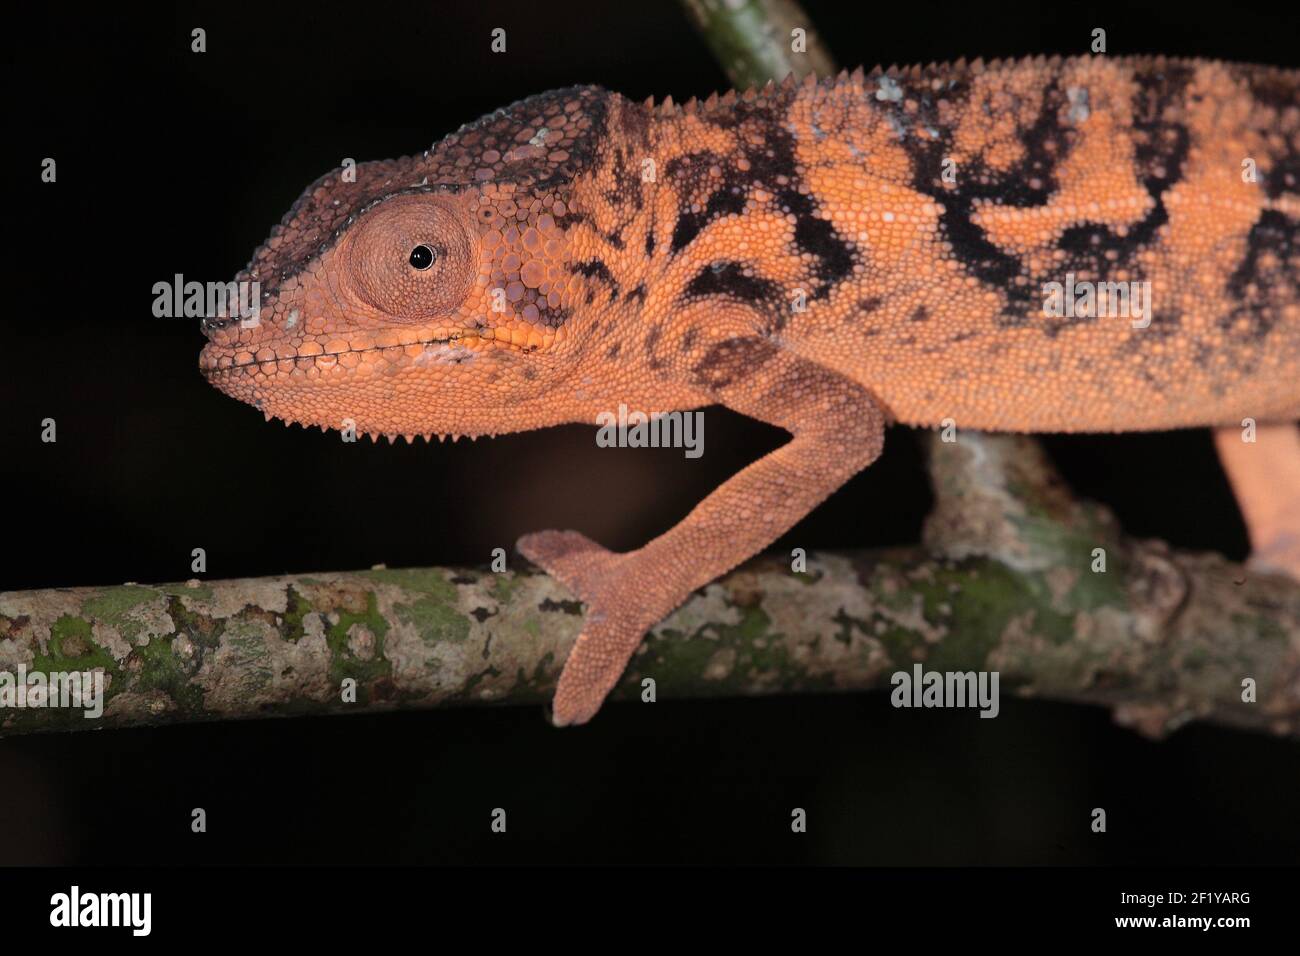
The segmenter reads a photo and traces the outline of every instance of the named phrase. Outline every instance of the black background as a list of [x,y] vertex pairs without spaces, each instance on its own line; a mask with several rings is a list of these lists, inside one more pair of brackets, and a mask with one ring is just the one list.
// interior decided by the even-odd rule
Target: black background
[[[674,3],[382,3],[69,9],[11,29],[9,187],[20,194],[7,227],[13,243],[2,339],[3,589],[188,579],[191,549],[206,548],[210,578],[447,562],[478,564],[531,529],[575,527],[622,551],[668,528],[725,477],[781,441],[780,433],[727,412],[709,412],[709,455],[693,462],[670,450],[597,450],[590,429],[576,426],[453,446],[356,443],[271,422],[205,385],[195,366],[202,340],[195,322],[153,319],[151,286],[174,275],[223,281],[234,274],[307,183],[348,156],[361,160],[416,153],[461,124],[528,94],[580,82],[596,82],[634,98],[705,95],[728,84]],[[891,864],[1291,862],[1300,857],[1300,750],[1289,742],[1195,725],[1156,745],[1115,727],[1101,710],[1007,699],[994,722],[963,712],[893,711],[883,693],[609,706],[585,729],[554,731],[537,708],[502,708],[85,733],[0,740],[0,863],[605,861],[814,862]],[[812,18],[842,65],[1086,52],[1092,27],[1107,28],[1110,53],[1156,52],[1294,65],[1297,18],[1219,6],[1204,13],[1132,3],[1111,9],[961,4],[951,9],[807,3]],[[1044,439],[1076,491],[1112,505],[1129,533],[1244,557],[1245,533],[1205,431]],[[914,434],[893,429],[883,457],[783,539],[779,547],[838,548],[915,541],[930,502]],[[509,834],[489,834],[489,811],[508,808]],[[789,833],[792,806],[809,810],[809,834]],[[39,183],[40,160],[57,158],[58,184]],[[39,442],[41,418],[58,420],[58,444]],[[1089,812],[1106,807],[1110,832],[1090,833]],[[207,29],[208,53],[189,53],[192,27]],[[190,833],[191,808],[207,809],[208,834]],[[507,29],[508,54],[488,51],[492,28]]]

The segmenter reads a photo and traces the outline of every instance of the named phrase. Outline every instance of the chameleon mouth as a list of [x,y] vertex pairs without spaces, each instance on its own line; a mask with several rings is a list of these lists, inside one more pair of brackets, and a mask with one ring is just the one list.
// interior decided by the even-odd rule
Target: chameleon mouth
[[324,340],[310,338],[293,347],[283,342],[257,345],[226,344],[209,341],[199,355],[200,372],[210,379],[239,375],[312,370],[328,371],[340,366],[351,368],[360,363],[362,355],[381,353],[391,360],[412,364],[448,362],[458,364],[472,357],[472,353],[502,350],[524,354],[546,349],[566,339],[564,328],[543,329],[515,325],[510,328],[435,328],[412,334],[411,330],[383,330]]
[[414,362],[429,358],[431,350],[457,344],[461,350],[472,351],[503,348],[523,352],[534,349],[517,345],[510,341],[469,331],[457,331],[426,337],[403,343],[379,343],[354,347],[316,346],[319,351],[303,352],[300,347],[292,353],[277,350],[274,346],[264,346],[255,354],[246,349],[219,347],[210,343],[200,352],[199,365],[201,373],[209,379],[238,374],[248,374],[256,370],[279,371],[314,368],[321,370],[330,369],[340,364],[348,365],[345,357],[386,352],[395,357],[401,355]]

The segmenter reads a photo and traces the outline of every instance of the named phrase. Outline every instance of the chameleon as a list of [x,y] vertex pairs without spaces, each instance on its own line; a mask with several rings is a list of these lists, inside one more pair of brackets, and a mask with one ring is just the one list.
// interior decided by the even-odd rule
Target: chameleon
[[[671,529],[636,550],[616,554],[576,531],[542,531],[521,537],[517,548],[586,603],[582,629],[565,662],[550,709],[554,725],[583,724],[597,712],[648,630],[700,588],[772,543],[880,454],[888,425],[1012,432],[1117,432],[1213,426],[1259,562],[1300,577],[1300,330],[1300,95],[1300,71],[1195,59],[1096,56],[945,63],[810,77],[688,102],[636,102],[594,85],[535,94],[462,127],[418,155],[333,169],[309,185],[237,278],[262,290],[256,322],[220,313],[204,319],[200,372],[219,390],[289,424],[354,429],[373,438],[489,436],[584,421],[616,408],[691,411],[718,404],[786,430],[790,440],[726,480]],[[1141,316],[1047,306],[1047,288],[1148,288]],[[1254,442],[1242,442],[1242,424],[1259,426]]]

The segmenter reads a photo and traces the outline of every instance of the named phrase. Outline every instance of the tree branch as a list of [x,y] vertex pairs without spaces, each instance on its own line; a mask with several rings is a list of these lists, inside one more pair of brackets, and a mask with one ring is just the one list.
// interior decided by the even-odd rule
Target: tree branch
[[[655,629],[632,663],[613,699],[640,699],[643,678],[652,678],[659,697],[717,696],[885,688],[898,670],[998,671],[1004,693],[1106,705],[1121,721],[1155,737],[1197,718],[1296,736],[1300,727],[1300,593],[1284,579],[1248,575],[1217,556],[1173,553],[1157,542],[1116,542],[1104,574],[1088,570],[1099,511],[1085,507],[1049,547],[1071,559],[1063,564],[1014,566],[980,554],[935,559],[919,548],[809,556],[805,574],[772,557],[757,560],[703,590]],[[541,704],[548,699],[581,621],[581,605],[557,583],[533,568],[496,574],[479,569],[379,570],[154,586],[130,585],[0,593],[0,673],[101,670],[107,683],[102,719],[86,720],[76,708],[0,708],[0,731],[4,734],[271,716],[368,712],[488,702]],[[1258,704],[1241,702],[1241,680],[1258,680]],[[355,703],[344,702],[345,680],[355,680]]]
[[[809,18],[797,3],[786,0],[683,0],[682,5],[689,18],[733,83],[740,91],[752,86],[761,86],[770,80],[780,80],[792,72],[799,78],[809,74],[828,75],[835,72],[834,61],[816,34]],[[797,30],[804,31],[799,38],[803,52],[794,52],[792,31]]]

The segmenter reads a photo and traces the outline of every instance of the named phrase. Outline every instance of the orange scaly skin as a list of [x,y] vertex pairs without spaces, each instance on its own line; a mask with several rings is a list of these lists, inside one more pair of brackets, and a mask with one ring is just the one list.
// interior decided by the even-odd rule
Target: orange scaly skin
[[[937,66],[778,86],[676,107],[639,105],[592,86],[528,98],[462,129],[420,156],[361,165],[351,183],[330,172],[308,189],[239,278],[259,279],[264,295],[259,326],[209,319],[201,369],[217,388],[285,421],[395,436],[497,434],[595,418],[622,405],[649,411],[722,404],[790,431],[791,441],[726,481],[677,526],[633,553],[613,554],[573,531],[526,536],[519,547],[588,603],[586,625],[565,666],[553,705],[556,724],[580,723],[593,716],[647,630],[696,589],[768,545],[879,454],[887,422],[1015,431],[1115,431],[1294,420],[1300,412],[1300,240],[1300,75],[1283,70],[1202,61],[1104,57]],[[1151,282],[1150,326],[1136,329],[1131,318],[1048,317],[1043,288],[1070,273],[1080,282]],[[1295,507],[1250,512],[1295,515]]]

